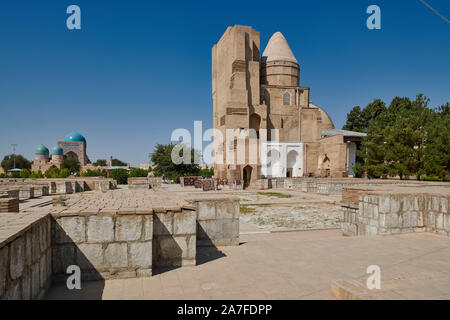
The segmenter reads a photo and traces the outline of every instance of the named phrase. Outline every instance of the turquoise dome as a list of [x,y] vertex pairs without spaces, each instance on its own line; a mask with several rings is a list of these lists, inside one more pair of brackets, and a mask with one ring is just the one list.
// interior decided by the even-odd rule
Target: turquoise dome
[[78,142],[82,142],[86,143],[86,139],[79,133],[75,132],[70,132],[72,133],[67,134],[65,138],[64,137],[64,141],[71,141]]
[[35,154],[43,155],[47,155],[49,154],[49,150],[43,145],[42,144],[38,146],[35,151]]
[[63,155],[63,149],[59,146],[54,146],[52,149],[52,154],[57,155]]

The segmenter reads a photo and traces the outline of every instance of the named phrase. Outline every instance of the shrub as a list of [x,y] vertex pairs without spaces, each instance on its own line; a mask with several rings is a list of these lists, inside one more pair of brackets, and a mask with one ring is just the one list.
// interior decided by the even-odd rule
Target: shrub
[[12,172],[11,175],[12,178],[21,178],[21,172]]
[[139,168],[137,169],[132,169],[129,174],[129,177],[147,177],[148,173],[148,171],[143,169],[139,169]]
[[37,172],[32,172],[29,177],[30,178],[43,178],[43,175],[41,171],[40,170]]
[[20,177],[23,178],[29,178],[30,175],[30,171],[29,170],[24,168],[24,170],[23,168],[20,172]]
[[6,178],[9,176],[5,173],[0,173],[0,178]]
[[57,178],[59,177],[60,169],[59,169],[56,167],[50,167],[49,169],[45,171],[44,176],[47,178]]
[[93,169],[89,169],[85,171],[81,174],[84,177],[93,177],[106,176],[106,172],[103,168],[103,170],[97,169],[91,170]]
[[70,176],[70,173],[68,169],[66,168],[61,170],[60,169],[58,176],[58,178],[66,178]]
[[110,171],[110,178],[112,178],[116,180],[117,182],[117,184],[125,184],[127,183],[128,175],[128,171],[125,169],[115,169]]

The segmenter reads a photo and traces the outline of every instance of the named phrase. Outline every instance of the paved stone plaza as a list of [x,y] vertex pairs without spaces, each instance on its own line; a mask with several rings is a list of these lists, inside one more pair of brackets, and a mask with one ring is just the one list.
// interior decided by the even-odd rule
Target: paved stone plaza
[[[58,195],[41,196],[20,201],[20,213],[9,212],[0,214],[0,254],[10,257],[0,261],[0,297],[8,299],[46,298],[51,299],[450,299],[450,246],[448,208],[448,184],[432,183],[349,180],[345,182],[336,180],[276,180],[277,187],[269,190],[242,190],[226,189],[204,192],[197,188],[165,184],[156,190],[121,186],[113,190],[97,190]],[[82,290],[69,291],[65,286],[65,268],[73,263],[82,267]],[[381,290],[367,290],[367,268],[370,264],[381,267]]]
[[342,237],[341,231],[331,231],[317,231],[247,234],[241,234],[241,245],[237,247],[223,247],[216,251],[198,253],[205,262],[193,267],[175,269],[160,273],[150,278],[131,279],[85,282],[81,291],[68,291],[64,285],[54,286],[47,295],[46,299],[297,299],[335,299],[331,292],[332,282],[342,279],[364,284],[367,278],[366,269],[370,264],[377,264],[381,267],[382,289],[377,292],[371,292],[371,298],[406,299],[450,299],[450,238],[430,233],[364,237]]

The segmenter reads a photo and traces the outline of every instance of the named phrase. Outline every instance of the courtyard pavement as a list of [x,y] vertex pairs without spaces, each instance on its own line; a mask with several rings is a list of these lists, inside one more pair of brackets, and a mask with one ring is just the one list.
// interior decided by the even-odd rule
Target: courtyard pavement
[[329,288],[333,282],[342,279],[353,283],[364,284],[368,276],[365,271],[369,265],[378,265],[381,269],[381,290],[373,292],[370,298],[411,299],[450,299],[450,238],[430,233],[420,233],[384,236],[356,237],[343,237],[339,230],[269,233],[271,232],[252,233],[252,227],[242,225],[241,230],[249,231],[240,235],[241,245],[236,247],[223,247],[198,250],[197,266],[179,268],[171,270],[154,270],[154,277],[100,281],[83,282],[81,290],[68,290],[64,283],[54,285],[49,291],[45,299],[334,299]]

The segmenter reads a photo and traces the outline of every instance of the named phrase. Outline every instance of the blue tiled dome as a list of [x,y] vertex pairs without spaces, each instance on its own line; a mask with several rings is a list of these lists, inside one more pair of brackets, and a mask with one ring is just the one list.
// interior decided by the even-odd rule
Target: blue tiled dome
[[64,141],[84,142],[86,145],[86,139],[80,133],[76,132],[72,132],[68,134],[67,134],[65,138],[64,137]]
[[44,155],[48,155],[49,153],[48,147],[47,149],[43,144],[42,144],[38,146],[35,151],[35,154]]
[[52,149],[52,154],[57,155],[63,155],[63,149],[59,146],[54,146]]

